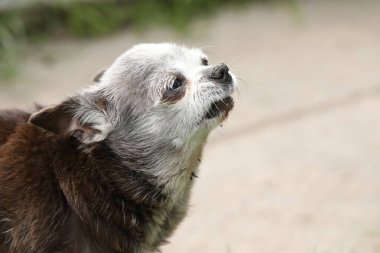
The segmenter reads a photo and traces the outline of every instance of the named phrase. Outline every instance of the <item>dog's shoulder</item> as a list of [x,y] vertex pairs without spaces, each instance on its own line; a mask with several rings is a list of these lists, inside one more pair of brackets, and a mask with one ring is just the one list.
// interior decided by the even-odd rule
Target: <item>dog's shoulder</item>
[[[20,120],[12,133],[8,135],[7,140],[0,148],[0,236],[0,245],[12,245],[13,250],[4,252],[54,252],[47,249],[62,243],[56,239],[64,236],[59,234],[67,215],[67,205],[58,183],[54,172],[56,161],[61,160],[75,161],[75,151],[69,141],[64,141],[59,137],[24,121]],[[58,150],[69,150],[63,154],[59,154]],[[4,250],[0,247],[0,253]],[[27,230],[22,228],[27,226]],[[36,249],[46,249],[40,251]]]

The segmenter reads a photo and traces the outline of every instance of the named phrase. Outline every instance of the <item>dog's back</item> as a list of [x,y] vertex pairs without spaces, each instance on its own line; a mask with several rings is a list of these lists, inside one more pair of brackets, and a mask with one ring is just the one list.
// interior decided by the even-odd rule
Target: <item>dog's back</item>
[[[15,130],[19,125],[26,123],[30,116],[30,114],[26,112],[18,110],[2,110],[4,111],[0,111],[0,146],[1,146],[6,142],[8,138]],[[6,239],[3,233],[1,233],[0,236],[0,252],[3,252],[5,250],[3,247],[5,243],[4,242]],[[1,227],[3,223],[0,223],[0,231],[4,231],[5,229]],[[0,206],[0,211],[1,213],[2,212],[1,207]],[[0,212],[0,218],[2,215]]]
[[18,110],[2,110],[4,111],[0,111],[0,146],[2,145],[6,142],[8,138],[15,130],[19,125],[27,122],[30,116],[30,113]]

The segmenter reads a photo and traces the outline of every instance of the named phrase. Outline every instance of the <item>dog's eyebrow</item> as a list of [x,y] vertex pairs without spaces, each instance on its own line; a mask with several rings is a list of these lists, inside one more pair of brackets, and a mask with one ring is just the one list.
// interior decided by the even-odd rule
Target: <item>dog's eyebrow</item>
[[170,74],[174,77],[182,80],[186,80],[186,79],[185,75],[179,70],[175,69],[171,71],[170,70]]
[[187,80],[186,79],[185,75],[181,72],[177,71],[179,72],[175,72],[175,74],[176,78],[185,81],[183,80]]

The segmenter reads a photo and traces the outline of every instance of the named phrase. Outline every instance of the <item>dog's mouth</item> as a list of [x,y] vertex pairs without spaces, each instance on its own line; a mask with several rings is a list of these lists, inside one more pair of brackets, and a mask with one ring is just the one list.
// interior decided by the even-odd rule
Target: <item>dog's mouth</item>
[[223,119],[225,119],[228,115],[228,113],[232,110],[234,106],[234,102],[231,96],[229,96],[222,99],[212,103],[211,107],[210,107],[205,116],[205,119],[211,119],[216,118],[223,114]]

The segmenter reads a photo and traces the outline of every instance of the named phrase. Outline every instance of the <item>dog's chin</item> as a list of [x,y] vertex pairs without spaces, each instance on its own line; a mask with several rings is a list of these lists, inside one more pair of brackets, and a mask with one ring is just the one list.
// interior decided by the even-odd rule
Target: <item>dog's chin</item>
[[228,96],[220,100],[213,102],[210,107],[206,113],[204,117],[204,120],[208,121],[209,120],[215,120],[219,123],[224,121],[228,116],[229,112],[233,109],[234,105],[234,102],[232,96]]

